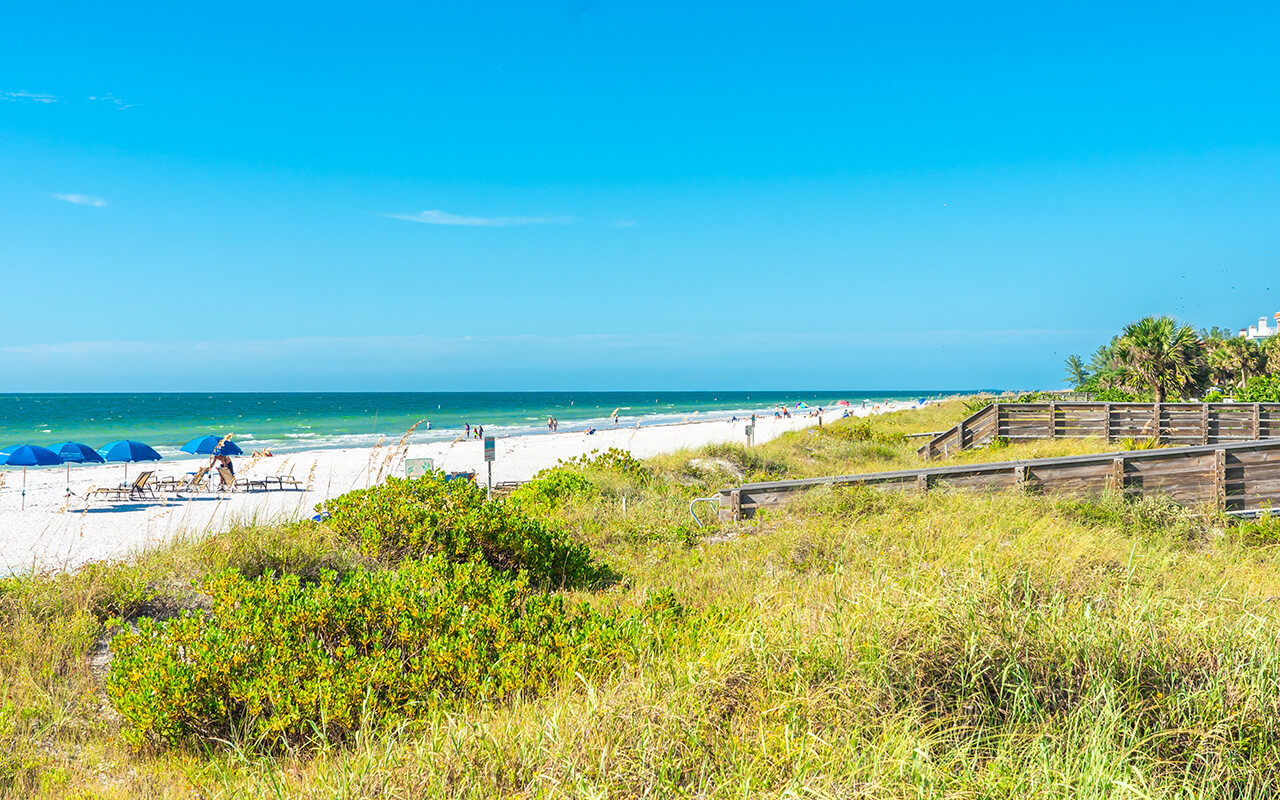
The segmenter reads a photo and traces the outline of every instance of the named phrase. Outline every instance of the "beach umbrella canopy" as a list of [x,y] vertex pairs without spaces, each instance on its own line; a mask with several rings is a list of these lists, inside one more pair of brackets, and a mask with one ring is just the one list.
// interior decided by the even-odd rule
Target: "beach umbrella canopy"
[[162,456],[147,444],[129,440],[120,440],[106,445],[98,450],[99,455],[107,462],[125,462],[125,479],[127,482],[127,463],[129,462],[161,460]]
[[180,449],[184,452],[195,454],[232,456],[243,455],[242,449],[228,438],[211,435],[207,435],[193,439],[185,444]]
[[27,444],[9,447],[1,457],[5,465],[23,468],[22,499],[22,508],[25,509],[25,484],[26,468],[30,466],[51,466],[63,463],[61,456],[49,449],[36,445]]
[[129,462],[161,460],[162,456],[148,445],[133,440],[121,440],[104,445],[97,452],[106,462]]
[[808,404],[807,404],[802,401],[800,401],[795,404],[794,408],[809,408]]
[[63,463],[63,458],[57,453],[41,446],[27,444],[10,447],[3,457],[5,465],[26,467],[33,466],[44,466],[59,465]]
[[76,442],[66,442],[52,446],[50,449],[61,457],[64,462],[71,463],[104,463],[105,459],[94,449],[88,445]]
[[70,464],[75,463],[104,463],[104,458],[95,450],[86,444],[68,441],[51,447],[54,452],[61,456],[66,465],[67,494],[69,498],[72,493],[69,486],[70,476]]

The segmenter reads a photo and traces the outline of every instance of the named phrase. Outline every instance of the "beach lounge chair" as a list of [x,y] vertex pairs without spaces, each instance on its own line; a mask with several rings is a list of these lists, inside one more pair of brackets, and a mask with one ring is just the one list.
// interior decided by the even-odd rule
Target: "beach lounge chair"
[[177,493],[195,493],[208,490],[207,476],[210,468],[206,466],[184,477],[175,476],[162,478],[157,481],[157,486],[164,491],[171,491]]
[[132,483],[128,485],[126,491],[129,499],[146,496],[156,497],[156,485],[153,480],[155,473],[154,471],[144,471],[138,475]]
[[303,483],[291,474],[281,473],[267,476],[262,480],[268,484],[273,481],[276,482],[278,488],[282,490],[286,488],[299,490],[300,491],[304,489]]
[[245,490],[252,491],[256,490],[265,491],[269,491],[268,482],[264,479],[241,478],[236,481],[237,490]]
[[128,487],[120,486],[113,486],[109,487],[93,487],[86,492],[85,497],[86,502],[96,499],[118,499],[126,494]]
[[236,479],[233,473],[225,467],[219,467],[218,472],[221,482],[220,491],[260,490],[265,491],[269,488],[265,480],[244,478],[245,479]]
[[155,471],[143,471],[130,483],[123,483],[113,487],[96,487],[86,495],[86,501],[100,497],[105,498],[109,496],[112,499],[133,499],[149,495],[153,498],[156,497],[155,486],[152,481]]

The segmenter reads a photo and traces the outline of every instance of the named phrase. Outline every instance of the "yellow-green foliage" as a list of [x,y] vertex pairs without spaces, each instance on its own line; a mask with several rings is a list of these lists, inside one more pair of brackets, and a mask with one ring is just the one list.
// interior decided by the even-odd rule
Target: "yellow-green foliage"
[[353,491],[324,502],[321,507],[329,516],[326,524],[339,534],[358,543],[364,552],[390,562],[438,554],[450,560],[466,561],[478,554],[498,569],[525,572],[536,585],[577,586],[595,579],[599,573],[586,546],[569,538],[565,532],[521,511],[516,504],[503,500],[487,501],[485,489],[463,480],[446,481],[440,472],[412,480],[393,478],[368,489]]
[[128,723],[123,734],[133,745],[242,738],[269,747],[315,740],[345,740],[365,719],[398,720],[441,702],[502,700],[517,692],[542,692],[568,675],[598,675],[652,642],[683,610],[667,596],[654,603],[639,617],[604,616],[585,606],[567,609],[562,597],[531,591],[523,575],[514,578],[480,561],[459,564],[438,557],[383,571],[358,570],[341,578],[330,572],[307,584],[295,576],[246,578],[229,571],[207,582],[212,609],[158,623],[147,620],[112,640],[115,656],[107,682],[108,697]]

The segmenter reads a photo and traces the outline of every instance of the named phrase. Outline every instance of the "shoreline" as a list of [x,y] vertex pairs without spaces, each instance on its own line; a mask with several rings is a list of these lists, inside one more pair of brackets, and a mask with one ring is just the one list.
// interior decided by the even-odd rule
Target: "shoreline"
[[[432,458],[437,471],[474,471],[480,484],[486,479],[482,440],[459,438],[416,443],[388,438],[381,447],[321,448],[257,458],[246,456],[236,458],[237,478],[255,478],[288,473],[304,484],[305,490],[168,495],[161,500],[115,503],[99,501],[86,505],[83,498],[91,486],[114,486],[124,481],[125,467],[120,464],[73,466],[70,471],[71,498],[67,498],[67,470],[61,467],[27,470],[25,510],[21,510],[21,470],[6,470],[0,489],[0,574],[73,569],[90,562],[119,559],[184,535],[204,536],[246,521],[287,521],[312,515],[316,503],[391,476],[403,476],[405,458]],[[528,480],[537,472],[564,460],[615,447],[641,458],[718,443],[745,441],[746,417],[735,420],[716,418],[600,428],[592,435],[580,429],[497,437],[493,483]],[[818,425],[817,414],[784,418],[758,416],[755,440],[759,445],[783,433]],[[130,481],[143,470],[154,470],[158,476],[183,476],[209,460],[202,455],[126,465]],[[821,416],[824,424],[848,415],[859,417],[919,407],[916,401],[890,401],[872,406],[828,409]]]

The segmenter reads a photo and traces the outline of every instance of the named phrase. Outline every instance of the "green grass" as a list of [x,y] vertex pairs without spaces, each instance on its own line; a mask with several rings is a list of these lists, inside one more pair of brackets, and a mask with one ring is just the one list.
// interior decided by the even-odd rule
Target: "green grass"
[[[618,573],[616,582],[563,594],[603,612],[636,608],[665,588],[693,611],[689,635],[641,652],[620,672],[579,676],[509,700],[428,708],[420,716],[371,718],[352,739],[266,753],[247,740],[135,752],[121,739],[122,722],[104,699],[101,672],[91,666],[103,635],[120,620],[199,608],[198,581],[221,570],[301,575],[387,568],[321,525],[251,527],[168,547],[126,564],[0,581],[0,741],[0,794],[47,797],[844,797],[1268,797],[1277,794],[1280,723],[1280,523],[1266,520],[1234,527],[1211,512],[1158,501],[960,493],[892,494],[863,489],[819,489],[741,525],[695,529],[686,515],[687,500],[733,481],[719,468],[690,466],[690,458],[721,459],[752,476],[785,476],[892,469],[916,463],[913,446],[890,441],[892,433],[941,429],[963,409],[887,417],[872,424],[881,442],[802,432],[751,450],[720,447],[651,459],[642,471],[579,465],[564,494],[538,507],[545,522],[568,530]],[[963,458],[992,460],[1101,450],[1104,442],[1036,442],[964,454]]]

